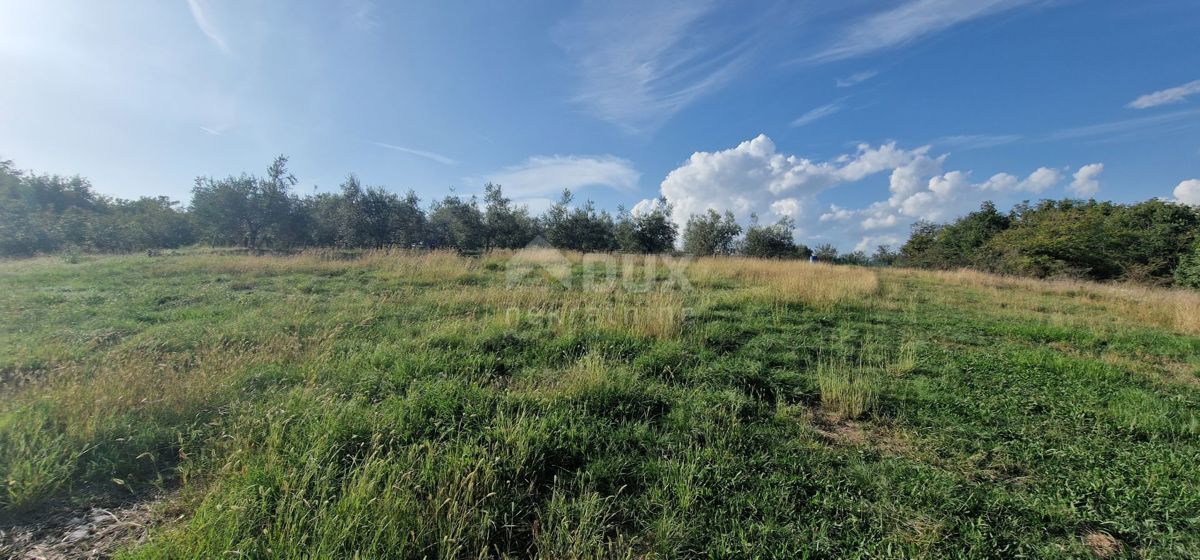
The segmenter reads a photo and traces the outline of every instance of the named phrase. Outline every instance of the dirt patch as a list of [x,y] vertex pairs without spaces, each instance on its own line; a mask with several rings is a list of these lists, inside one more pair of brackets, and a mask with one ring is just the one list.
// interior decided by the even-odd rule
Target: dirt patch
[[840,417],[836,412],[819,409],[812,413],[811,423],[815,432],[831,444],[851,447],[870,446],[885,455],[898,456],[906,456],[912,454],[912,449],[906,436],[898,430],[884,426],[880,426]]
[[1119,554],[1122,548],[1121,542],[1114,537],[1104,532],[1099,532],[1094,531],[1083,534],[1082,538],[1083,544],[1093,555],[1099,558],[1111,558]]
[[11,526],[0,526],[0,557],[24,560],[95,559],[109,558],[118,550],[144,541],[150,529],[161,522],[161,499],[124,504],[118,507],[106,508],[97,507],[67,508],[38,515],[33,519]]

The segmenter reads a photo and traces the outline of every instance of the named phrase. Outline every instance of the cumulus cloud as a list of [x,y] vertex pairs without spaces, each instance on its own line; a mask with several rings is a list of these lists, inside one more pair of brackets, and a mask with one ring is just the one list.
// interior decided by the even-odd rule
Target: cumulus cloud
[[667,208],[660,199],[643,199],[633,206],[630,212],[631,215],[636,216],[640,216],[652,213],[656,211],[665,211]]
[[1073,180],[1068,187],[1068,191],[1078,196],[1091,196],[1098,192],[1100,187],[1098,178],[1104,168],[1103,163],[1093,163],[1081,167],[1073,176]]
[[1176,186],[1173,192],[1176,201],[1187,205],[1200,206],[1200,179],[1189,179],[1181,182]]
[[635,189],[641,175],[628,160],[611,156],[541,155],[531,157],[522,163],[504,168],[487,176],[485,180],[502,185],[508,194],[516,198],[530,198],[555,194],[565,188],[570,189],[592,186],[600,186],[623,190]]
[[1005,192],[1020,192],[1041,193],[1062,181],[1062,174],[1057,170],[1043,167],[1036,170],[1023,180],[1013,175],[1006,173],[997,173],[983,183],[979,185],[979,189],[984,191]]
[[1196,80],[1191,82],[1178,86],[1145,94],[1140,96],[1128,104],[1128,108],[1143,109],[1169,104],[1177,103],[1185,101],[1187,97],[1198,94],[1200,94],[1200,80]]
[[815,195],[836,184],[858,181],[868,176],[901,166],[918,157],[924,157],[927,147],[910,150],[904,150],[891,143],[876,147],[861,144],[854,153],[844,155],[827,162],[817,162],[795,156],[778,153],[772,140],[763,134],[730,149],[711,152],[696,152],[682,165],[668,174],[661,185],[661,193],[674,206],[673,219],[682,227],[690,215],[703,213],[710,209],[732,211],[738,219],[745,221],[753,213],[768,219],[785,217],[800,218],[815,208]]
[[[918,220],[944,221],[971,210],[984,200],[1042,193],[1061,184],[1066,178],[1064,171],[1042,166],[1023,176],[999,172],[982,181],[973,179],[970,171],[944,169],[947,156],[931,154],[929,145],[907,150],[892,143],[877,146],[861,145],[854,151],[822,162],[780,153],[768,136],[760,135],[727,150],[696,153],[667,176],[661,184],[661,193],[674,207],[673,220],[682,227],[690,215],[729,208],[743,224],[753,213],[768,221],[786,217],[796,220],[798,237],[814,242],[820,234],[822,239],[864,250],[905,239],[909,225]],[[823,213],[817,195],[836,186],[855,183],[882,172],[888,174],[888,198],[858,209],[830,206]],[[1082,167],[1075,175],[1076,181],[1094,180],[1103,166],[1094,164]]]

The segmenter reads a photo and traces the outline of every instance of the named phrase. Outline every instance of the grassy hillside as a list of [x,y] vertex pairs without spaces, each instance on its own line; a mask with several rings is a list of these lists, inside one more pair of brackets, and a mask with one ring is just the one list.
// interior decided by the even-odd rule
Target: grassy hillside
[[1193,293],[1005,279],[972,273],[941,274],[737,259],[638,263],[610,272],[598,257],[495,254],[473,259],[438,253],[258,257],[200,252],[177,256],[47,258],[0,264],[0,527],[70,504],[154,499],[162,522],[145,543],[120,553],[128,558],[474,557],[979,557],[1200,556],[1200,299]]

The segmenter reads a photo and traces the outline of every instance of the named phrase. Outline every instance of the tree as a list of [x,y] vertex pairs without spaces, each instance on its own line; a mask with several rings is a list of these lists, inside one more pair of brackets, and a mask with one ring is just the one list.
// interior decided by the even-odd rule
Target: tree
[[766,226],[759,226],[756,216],[752,216],[752,222],[746,233],[742,246],[742,253],[747,256],[761,258],[808,258],[812,253],[808,248],[802,245],[797,245],[794,240],[794,226],[791,220],[784,218],[773,224]]
[[604,211],[597,211],[592,201],[587,201],[584,205],[572,208],[573,196],[569,190],[564,189],[559,201],[549,208],[542,219],[542,227],[548,242],[554,247],[585,252],[610,251],[617,248],[616,225],[611,215]]
[[883,244],[878,246],[875,252],[870,258],[870,262],[879,266],[892,266],[899,260],[899,255],[897,252],[893,251],[890,245]]
[[524,247],[538,234],[535,220],[531,218],[525,206],[513,207],[510,200],[504,196],[500,185],[488,183],[484,187],[484,223],[486,231],[485,248],[504,248],[508,249]]
[[743,229],[736,223],[732,212],[726,211],[723,217],[714,210],[709,209],[706,214],[690,216],[685,226],[683,237],[683,251],[696,256],[727,255],[732,254],[736,247],[736,239]]
[[475,198],[463,199],[452,193],[433,204],[429,217],[429,228],[428,243],[431,248],[454,248],[461,252],[473,252],[483,249],[486,238],[483,216],[476,204]]
[[818,245],[813,252],[815,259],[822,262],[828,262],[832,263],[837,261],[839,254],[837,247],[831,244],[825,243],[827,244]]
[[998,212],[994,204],[989,201],[983,203],[978,211],[972,212],[950,224],[941,226],[922,221],[914,225],[911,238],[901,249],[902,258],[908,265],[928,268],[949,269],[972,266],[991,268],[996,255],[982,249],[992,238],[1010,227],[1011,218]]
[[673,251],[678,228],[670,219],[671,207],[664,201],[656,201],[649,209],[635,213],[620,210],[614,233],[619,251],[629,253],[653,254]]
[[868,257],[864,251],[858,250],[848,253],[840,254],[837,258],[835,262],[841,264],[863,266],[870,264],[870,257]]
[[197,177],[192,193],[191,212],[204,240],[213,245],[241,245],[252,247],[257,245],[262,225],[262,217],[253,201],[257,187],[257,181],[254,177],[245,174],[236,177],[230,176],[220,180],[207,177]]
[[198,177],[192,190],[193,196],[191,209],[203,235],[211,244],[239,244],[255,250],[262,245],[287,246],[300,241],[302,232],[296,225],[298,201],[290,192],[297,180],[286,170],[287,158],[279,155],[272,164],[264,180],[247,174],[218,180],[206,177]]
[[1200,289],[1200,242],[1196,242],[1193,246],[1190,252],[1181,258],[1180,262],[1174,273],[1174,280],[1180,286]]

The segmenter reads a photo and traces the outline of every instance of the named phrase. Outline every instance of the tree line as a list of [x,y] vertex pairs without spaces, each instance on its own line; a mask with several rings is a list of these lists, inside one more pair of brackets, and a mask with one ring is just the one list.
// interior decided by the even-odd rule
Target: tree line
[[[216,246],[237,246],[257,250],[291,250],[305,247],[451,249],[466,253],[525,247],[539,237],[553,247],[586,252],[672,253],[680,240],[688,252],[700,255],[742,254],[771,258],[807,258],[815,253],[793,241],[793,224],[784,221],[768,225],[751,224],[744,232],[729,213],[692,217],[681,235],[671,217],[671,207],[664,200],[639,213],[620,210],[614,215],[588,201],[577,204],[570,190],[564,190],[559,200],[538,217],[505,196],[501,185],[485,184],[481,198],[451,193],[425,206],[412,190],[400,196],[383,188],[364,185],[353,173],[333,192],[300,197],[296,192],[297,179],[288,169],[288,157],[279,156],[262,176],[247,174],[196,178],[187,207],[161,197],[124,200],[99,195],[85,178],[34,174],[17,170],[10,161],[0,161],[0,256],[26,256],[64,251],[117,252],[175,248],[198,243]],[[832,260],[839,256],[831,246],[818,248],[817,254]]]
[[919,222],[913,226],[911,237],[901,248],[898,262],[907,266],[938,269],[971,268],[992,272],[1045,278],[1064,277],[1103,281],[1117,280],[1200,288],[1200,208],[1155,199],[1133,204],[1066,199],[1017,204],[1010,212],[1002,213],[989,201],[977,210],[946,224]]
[[795,242],[792,220],[762,223],[754,216],[745,228],[728,212],[709,211],[689,217],[681,231],[671,219],[671,205],[665,199],[643,211],[610,213],[587,201],[577,203],[568,189],[546,212],[536,216],[504,195],[501,185],[485,184],[481,198],[451,193],[425,206],[412,190],[402,195],[364,184],[351,173],[336,192],[299,196],[285,156],[277,157],[262,176],[247,174],[196,178],[187,207],[160,196],[126,200],[100,196],[86,179],[19,171],[8,161],[0,161],[0,256],[26,256],[64,251],[121,252],[175,248],[195,244],[244,247],[255,250],[291,250],[305,247],[451,249],[466,253],[525,247],[539,237],[555,248],[591,252],[666,253],[677,249],[696,256],[724,255],[815,260],[856,265],[899,265],[934,269],[969,268],[1019,275],[1133,281],[1200,287],[1200,209],[1158,200],[1133,204],[1072,200],[1025,202],[1002,214],[992,203],[947,224],[917,222],[908,241],[897,251],[882,245],[871,254],[860,251],[842,253],[830,243],[811,248]]

